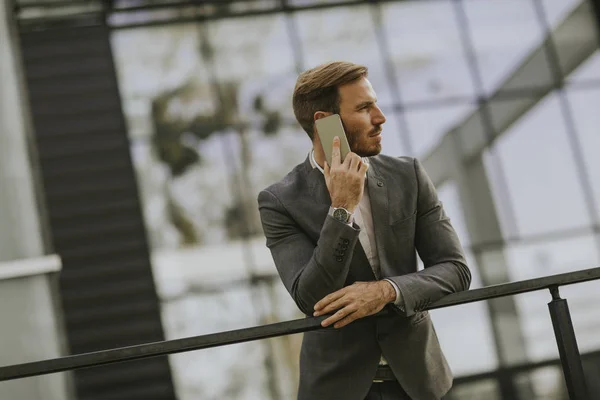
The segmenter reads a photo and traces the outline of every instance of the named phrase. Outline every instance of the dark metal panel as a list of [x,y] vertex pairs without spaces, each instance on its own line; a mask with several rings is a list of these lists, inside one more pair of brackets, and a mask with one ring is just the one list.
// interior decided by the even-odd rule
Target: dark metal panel
[[[149,251],[118,89],[109,40],[109,31],[105,26],[21,32],[21,42],[25,76],[30,98],[31,111],[54,248],[63,260],[60,288],[70,349],[72,353],[90,352],[113,347],[164,340],[158,301],[150,264]],[[77,371],[74,376],[79,398],[87,400],[113,398],[142,399],[154,398],[169,399],[175,398],[168,360],[162,357],[137,362]]]

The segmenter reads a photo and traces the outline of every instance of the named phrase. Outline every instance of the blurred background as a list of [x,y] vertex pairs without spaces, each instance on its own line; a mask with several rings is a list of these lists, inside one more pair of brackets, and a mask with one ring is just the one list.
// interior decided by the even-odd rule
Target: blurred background
[[[302,317],[278,278],[260,226],[256,198],[260,190],[280,178],[309,155],[310,142],[293,117],[291,97],[297,73],[323,62],[346,60],[366,65],[387,120],[382,137],[385,155],[419,157],[431,177],[468,254],[474,288],[600,266],[600,0],[423,0],[419,1],[265,0],[0,0],[0,364],[4,365],[253,326]],[[301,334],[285,337],[108,366],[0,383],[0,400],[56,399],[295,399]],[[557,400],[568,399],[547,307],[551,295],[545,291],[433,311],[433,320],[456,380],[448,399]],[[568,299],[592,398],[600,398],[600,281],[565,287],[560,294]]]

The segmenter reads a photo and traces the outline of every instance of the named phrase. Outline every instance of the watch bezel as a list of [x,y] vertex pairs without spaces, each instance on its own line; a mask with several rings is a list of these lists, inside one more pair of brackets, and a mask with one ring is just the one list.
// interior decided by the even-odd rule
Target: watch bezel
[[341,222],[346,223],[350,220],[351,214],[349,211],[344,208],[340,207],[338,208],[334,208],[333,211],[332,216],[337,220]]

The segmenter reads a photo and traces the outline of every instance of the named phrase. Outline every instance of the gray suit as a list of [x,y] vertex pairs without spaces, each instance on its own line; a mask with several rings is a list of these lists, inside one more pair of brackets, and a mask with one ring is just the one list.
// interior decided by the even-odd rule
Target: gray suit
[[[381,155],[371,158],[367,181],[382,276],[392,279],[401,291],[406,311],[389,318],[358,320],[341,329],[328,329],[305,333],[300,356],[300,381],[298,399],[303,400],[363,400],[369,389],[381,356],[385,357],[402,387],[415,400],[439,400],[451,387],[452,375],[441,349],[429,314],[421,309],[451,293],[468,289],[471,278],[459,240],[439,201],[434,187],[418,160],[406,157],[396,158]],[[314,304],[327,295],[357,281],[371,281],[375,278],[358,239],[359,229],[339,222],[328,216],[330,198],[322,173],[312,168],[308,158],[279,182],[262,191],[258,197],[259,209],[267,243],[282,281],[298,306],[305,314],[312,315]],[[426,269],[417,272],[416,248]]]

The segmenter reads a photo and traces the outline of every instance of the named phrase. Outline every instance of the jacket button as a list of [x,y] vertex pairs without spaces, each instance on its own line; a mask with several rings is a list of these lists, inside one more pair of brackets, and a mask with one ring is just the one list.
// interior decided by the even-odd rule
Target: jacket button
[[338,262],[342,262],[343,261],[343,257],[338,257],[340,256],[336,257],[336,261]]
[[383,187],[384,185],[385,184],[381,181],[378,181],[377,184],[378,187]]

